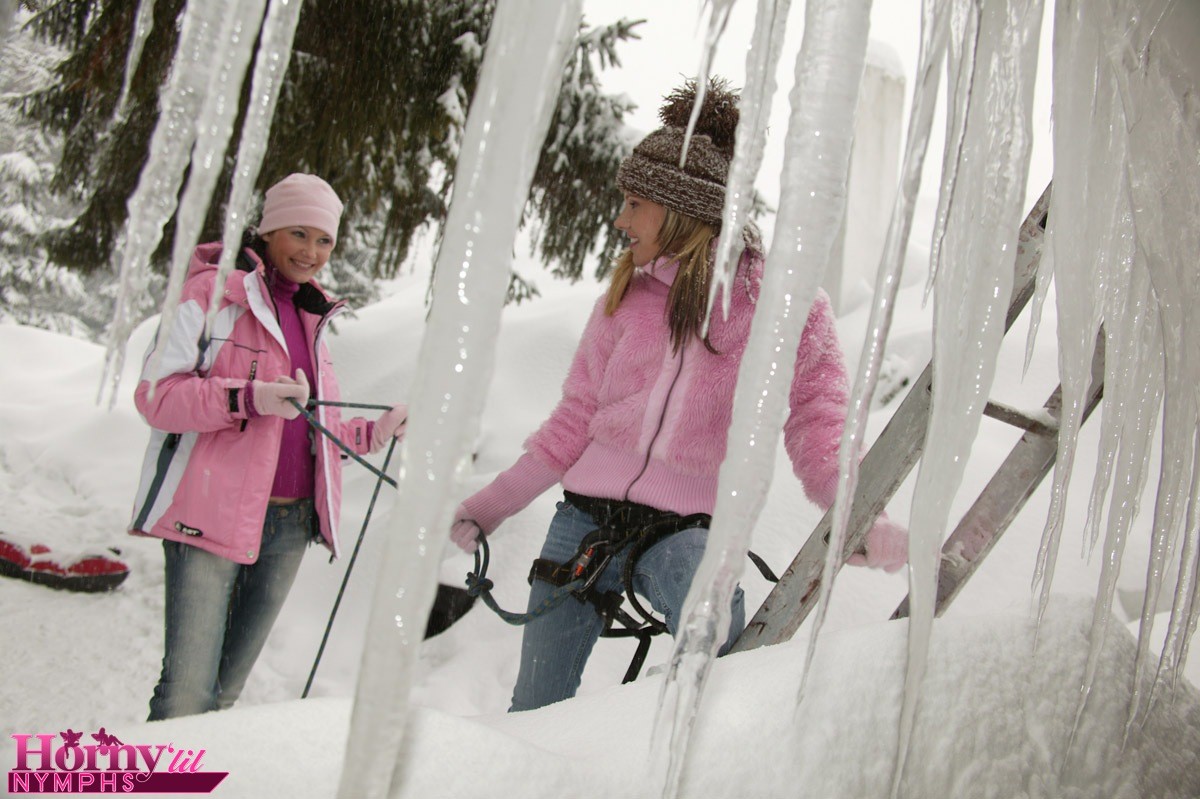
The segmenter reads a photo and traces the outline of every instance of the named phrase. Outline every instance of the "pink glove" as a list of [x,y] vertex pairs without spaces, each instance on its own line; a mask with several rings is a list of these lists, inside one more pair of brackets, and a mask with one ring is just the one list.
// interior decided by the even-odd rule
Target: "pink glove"
[[450,538],[459,548],[468,553],[473,553],[477,549],[479,536],[481,529],[477,523],[468,517],[469,513],[461,503],[456,510],[451,530]]
[[865,537],[865,553],[855,553],[848,558],[847,563],[851,565],[880,568],[890,573],[899,570],[908,561],[908,530],[885,516],[880,516]]
[[273,383],[257,380],[253,381],[252,400],[254,415],[275,415],[287,420],[297,419],[301,412],[287,399],[294,399],[303,407],[309,400],[310,388],[305,373],[297,368],[295,380],[281,375]]
[[383,449],[392,438],[402,441],[406,432],[407,410],[406,405],[398,404],[383,413],[375,423],[373,427],[369,449],[369,453],[375,453]]

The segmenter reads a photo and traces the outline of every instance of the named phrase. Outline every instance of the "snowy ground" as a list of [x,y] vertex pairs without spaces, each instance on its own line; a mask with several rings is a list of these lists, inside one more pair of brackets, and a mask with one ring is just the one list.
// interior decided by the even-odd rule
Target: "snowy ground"
[[[134,570],[122,588],[108,595],[73,595],[0,580],[0,732],[0,764],[13,768],[12,734],[107,729],[126,742],[177,742],[206,750],[204,769],[230,772],[216,797],[331,796],[337,783],[375,556],[388,526],[387,499],[374,517],[310,700],[298,700],[345,568],[312,551],[238,708],[224,714],[146,725],[142,722],[161,658],[162,572],[159,543],[123,535],[147,430],[132,407],[133,372],[152,330],[143,325],[130,345],[132,363],[112,411],[94,404],[103,354],[96,345],[27,328],[0,325],[0,532],[65,550],[119,545]],[[1121,751],[1134,641],[1124,627],[1139,611],[1150,520],[1140,520],[1131,537],[1116,618],[1074,749],[1066,753],[1087,646],[1085,638],[1100,565],[1075,556],[1098,424],[1085,426],[1067,537],[1054,582],[1058,599],[1033,651],[1029,585],[1047,502],[1043,486],[938,627],[903,796],[1200,796],[1200,703],[1188,684]],[[685,797],[711,797],[804,795],[850,797],[884,795],[889,783],[903,679],[904,624],[885,621],[906,592],[904,576],[847,568],[840,577],[805,701],[793,712],[805,632],[794,643],[723,659],[714,672],[684,784]],[[516,717],[505,716],[521,635],[481,606],[423,650],[401,795],[406,797],[636,795],[660,677],[618,686],[633,646],[627,641],[602,641],[586,673],[579,700]],[[543,299],[506,310],[475,468],[464,495],[515,459],[524,436],[548,413],[598,285],[567,285],[542,277]],[[369,403],[404,399],[413,373],[423,314],[423,279],[409,276],[386,299],[341,322],[333,344],[346,398]],[[753,547],[778,571],[784,567],[819,518],[782,459]],[[493,571],[501,605],[522,608],[528,564],[540,543],[557,497],[550,491],[494,536]],[[1019,321],[1005,348],[993,398],[1017,407],[1038,408],[1056,382],[1051,308],[1029,374],[1021,381],[1024,322]],[[929,357],[928,313],[919,306],[924,274],[909,274],[888,354],[894,379],[918,375]],[[986,419],[957,508],[964,511],[1017,437],[1010,429]],[[363,470],[349,469],[342,538],[354,541],[373,485]],[[843,345],[853,365],[867,315],[862,307],[839,320]],[[743,578],[750,611],[757,607],[770,586],[752,571]],[[458,583],[471,564],[460,554],[444,561],[443,581]],[[906,520],[911,479],[888,510]],[[873,433],[882,428],[898,399],[873,414]],[[665,660],[670,643],[656,642],[648,665]]]
[[[129,346],[132,361],[112,410],[95,404],[104,352],[94,345],[32,329],[0,324],[0,533],[65,552],[119,545],[133,572],[119,590],[105,595],[69,594],[0,579],[0,771],[15,765],[14,735],[107,729],[128,744],[166,744],[204,751],[202,770],[228,772],[215,797],[329,797],[338,784],[375,563],[389,528],[390,494],[376,510],[310,699],[299,699],[346,566],[312,551],[238,707],[226,713],[148,724],[143,721],[162,655],[162,559],[159,542],[124,535],[147,431],[131,404],[134,375],[153,325],[140,327]],[[1147,566],[1150,499],[1131,532],[1107,643],[1072,746],[1068,746],[1080,695],[1100,559],[1078,556],[1099,424],[1093,419],[1081,436],[1053,602],[1035,645],[1029,586],[1049,497],[1044,485],[936,626],[902,797],[1200,797],[1200,661],[1193,659],[1178,690],[1125,740],[1136,627]],[[791,643],[722,658],[713,670],[682,786],[684,797],[878,797],[889,792],[904,681],[905,623],[885,621],[906,593],[905,576],[849,568],[840,575],[803,702],[796,699],[807,627]],[[601,641],[576,700],[526,714],[506,715],[521,635],[481,606],[423,648],[401,770],[392,795],[414,799],[492,795],[528,797],[643,796],[648,738],[662,677],[649,674],[627,687],[618,684],[634,647],[627,641]],[[517,458],[522,440],[549,413],[598,285],[569,286],[540,275],[518,244],[519,272],[538,281],[542,299],[506,310],[473,473],[461,490],[465,497]],[[376,404],[409,397],[424,317],[424,275],[399,278],[388,298],[339,323],[332,344],[346,398]],[[877,434],[930,356],[929,312],[920,306],[927,252],[913,250],[891,336],[879,394],[891,398],[872,415],[870,435]],[[644,110],[633,124],[649,129],[658,97],[697,59],[671,36],[696,39],[688,12],[657,11],[620,74]],[[1026,320],[1019,320],[1003,349],[992,399],[1021,409],[1039,409],[1057,382],[1052,301],[1028,373],[1022,376]],[[780,454],[775,482],[752,546],[779,572],[820,519]],[[492,574],[502,606],[523,608],[528,565],[540,545],[557,496],[550,491],[494,535]],[[955,507],[958,515],[968,507],[1018,437],[1016,431],[985,418]],[[342,537],[348,549],[357,535],[373,485],[368,473],[348,468]],[[895,44],[909,76],[915,61],[914,10],[907,7],[875,22],[874,31]],[[866,323],[866,288],[848,293],[859,302],[838,323],[852,371]],[[588,4],[591,22],[609,21],[607,14],[641,16],[643,4]],[[743,579],[749,612],[758,607],[770,586],[751,570]],[[443,561],[442,581],[459,584],[471,561],[454,551]],[[1035,197],[1049,176],[1043,146],[1028,181]],[[893,518],[908,519],[911,477],[888,508]],[[718,56],[718,71],[737,79],[737,46]],[[928,242],[929,204],[925,203],[912,242]],[[647,666],[663,663],[671,644],[659,640]],[[1043,102],[1034,135],[1048,134],[1048,101]]]

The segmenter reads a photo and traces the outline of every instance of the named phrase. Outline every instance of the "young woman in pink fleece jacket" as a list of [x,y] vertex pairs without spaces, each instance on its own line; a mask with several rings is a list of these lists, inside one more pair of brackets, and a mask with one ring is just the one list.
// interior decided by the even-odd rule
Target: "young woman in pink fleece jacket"
[[[292,174],[267,190],[257,234],[249,231],[239,257],[239,269],[229,275],[219,298],[212,297],[222,245],[218,242],[196,247],[170,335],[158,332],[147,356],[134,401],[152,429],[130,527],[132,533],[162,537],[165,556],[165,647],[161,675],[150,703],[150,721],[230,707],[239,695],[292,584],[306,547],[317,539],[338,553],[337,525],[341,490],[341,453],[327,437],[316,437],[291,400],[307,404],[311,386],[317,399],[337,401],[337,384],[323,332],[345,303],[333,301],[314,280],[326,264],[335,245],[342,204],[330,186],[316,175]],[[392,436],[401,437],[406,413],[398,404],[373,423],[360,418],[342,422],[335,406],[317,406],[318,420],[360,453],[379,450]],[[205,316],[212,302],[218,303],[214,327],[205,335]]]
[[[552,522],[540,558],[562,564],[573,559],[583,538],[603,524],[621,528],[621,513],[684,528],[651,545],[634,564],[632,585],[665,619],[668,630],[674,635],[682,605],[703,553],[731,419],[735,385],[761,283],[764,255],[756,230],[746,227],[728,315],[715,310],[706,337],[701,337],[737,116],[736,97],[716,81],[709,90],[682,169],[679,165],[684,133],[694,102],[694,83],[672,93],[659,113],[665,126],[648,135],[622,164],[617,179],[626,201],[615,225],[629,237],[629,247],[618,259],[609,290],[595,305],[563,387],[562,399],[548,420],[526,442],[524,456],[457,509],[451,537],[461,548],[472,551],[479,533],[488,534],[547,489],[561,482],[566,494]],[[821,292],[813,303],[796,357],[784,446],[809,498],[825,509],[833,503],[838,475],[837,455],[847,406],[846,376],[828,297]],[[586,661],[602,629],[602,618],[591,605],[570,599],[525,625],[520,668],[511,710],[531,709],[574,696]],[[906,561],[906,531],[882,517],[869,533],[862,563],[894,570]],[[595,592],[622,591],[625,550],[615,557],[596,582]],[[741,588],[734,593],[729,645],[745,622]],[[538,608],[555,587],[534,579],[528,607]]]

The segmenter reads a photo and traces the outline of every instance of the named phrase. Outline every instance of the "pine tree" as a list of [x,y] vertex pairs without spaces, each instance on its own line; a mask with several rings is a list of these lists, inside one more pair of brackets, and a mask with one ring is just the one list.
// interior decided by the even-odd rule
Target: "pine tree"
[[70,225],[76,208],[56,197],[49,187],[61,149],[61,139],[22,116],[19,99],[33,89],[46,85],[62,53],[41,43],[19,25],[25,20],[17,20],[16,30],[0,38],[0,301],[0,318],[82,337],[96,336],[108,319],[108,310],[103,287],[89,277],[52,263],[40,242],[47,233]]
[[[309,171],[326,177],[346,203],[343,261],[359,264],[372,277],[391,277],[405,260],[415,233],[444,219],[469,100],[476,86],[495,0],[306,0],[259,180],[260,191],[292,171]],[[169,69],[184,0],[156,0],[154,25],[131,83],[129,103],[122,115],[117,108],[137,3],[132,0],[24,0],[35,13],[31,26],[37,33],[70,53],[57,67],[55,84],[25,97],[24,111],[64,140],[53,189],[76,200],[82,209],[72,226],[46,235],[43,242],[53,261],[86,274],[108,263],[126,217],[125,203],[134,190],[157,115],[158,95]],[[629,148],[621,134],[627,103],[600,92],[596,67],[617,64],[616,45],[635,36],[635,23],[625,22],[583,32],[566,72],[551,131],[536,173],[527,216],[540,219],[535,241],[540,256],[566,278],[579,278],[587,260],[600,244],[602,265],[608,261],[617,240],[609,224],[620,208],[614,173]],[[205,236],[218,237],[233,164],[228,158],[205,228]],[[509,296],[518,299],[536,291],[515,275]],[[156,258],[161,268],[172,243],[170,224]],[[363,284],[351,271],[334,277],[347,284]]]
[[596,271],[597,278],[605,276],[621,245],[622,235],[610,224],[621,211],[622,196],[615,188],[616,170],[632,146],[625,140],[623,118],[633,108],[627,99],[606,95],[598,90],[597,62],[601,68],[620,65],[616,45],[636,36],[634,29],[638,23],[622,20],[612,26],[583,31],[564,73],[563,87],[544,148],[534,175],[532,197],[527,210],[542,222],[535,240],[544,261],[556,263],[555,274],[574,280],[579,279],[598,241],[602,241],[601,255]]

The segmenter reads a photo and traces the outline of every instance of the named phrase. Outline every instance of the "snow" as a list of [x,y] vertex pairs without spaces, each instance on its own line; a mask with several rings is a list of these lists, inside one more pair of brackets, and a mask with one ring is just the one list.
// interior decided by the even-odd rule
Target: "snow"
[[[339,782],[371,586],[371,568],[359,565],[309,700],[299,697],[343,570],[311,552],[239,706],[225,713],[147,724],[142,722],[161,656],[162,560],[158,541],[123,536],[146,432],[130,401],[137,363],[128,363],[112,409],[94,404],[105,360],[102,347],[14,324],[0,324],[0,530],[64,550],[119,545],[134,571],[121,589],[106,595],[65,594],[9,580],[0,581],[1,620],[0,764],[14,764],[13,735],[106,728],[130,743],[176,742],[205,750],[205,769],[230,772],[216,797],[331,796]],[[1124,625],[1136,626],[1150,545],[1147,515],[1132,520],[1110,630],[1095,662],[1087,663],[1099,564],[1064,554],[1054,570],[1054,590],[1035,647],[1029,584],[1050,494],[1044,483],[933,632],[901,796],[1183,797],[1200,795],[1199,664],[1186,664],[1178,691],[1159,703],[1122,748],[1136,644]],[[803,703],[794,707],[806,639],[719,659],[713,666],[682,779],[681,796],[878,796],[888,788],[897,751],[907,624],[883,621],[905,594],[905,580],[899,576],[847,568],[836,583]],[[633,648],[627,641],[601,641],[576,700],[514,717],[505,714],[521,635],[481,607],[421,649],[394,797],[642,795],[650,727],[662,677],[648,675],[628,686],[616,685]],[[586,281],[570,286],[545,278],[538,301],[505,309],[467,495],[516,459],[521,441],[551,409],[589,307],[601,287]],[[399,279],[391,296],[340,322],[331,343],[347,399],[384,403],[411,397],[424,318],[424,274]],[[819,519],[781,456],[751,546],[779,571]],[[920,303],[928,252],[915,236],[884,362],[896,387],[916,376],[928,358],[929,314]],[[492,573],[501,605],[520,609],[526,595],[525,572],[545,533],[555,498],[549,491],[494,536]],[[1010,334],[1000,351],[992,399],[1017,407],[1037,406],[1058,381],[1054,341],[1036,342],[1023,380],[1024,344]],[[1020,433],[984,418],[950,515],[962,513]],[[1085,457],[1075,465],[1065,509],[1065,535],[1079,540],[1095,466]],[[342,540],[352,541],[373,486],[364,470],[348,469]],[[392,508],[378,507],[359,564],[378,563]],[[862,306],[838,321],[849,360],[869,324]],[[449,551],[440,566],[443,581],[457,583],[470,566],[467,557]],[[1096,672],[1073,746],[1067,750],[1086,669]],[[769,588],[753,574],[744,580],[751,612]],[[1100,426],[1095,421],[1081,429],[1079,452],[1095,452]],[[908,518],[912,479],[888,508],[893,517]],[[879,433],[896,399],[869,416],[866,440]],[[132,332],[130,352],[141,353],[153,332],[153,320]],[[660,665],[670,652],[670,641],[659,640],[648,663]],[[1053,300],[1042,310],[1047,330],[1057,322]],[[1160,615],[1151,646],[1160,646],[1165,617]],[[539,275],[540,266],[518,262],[521,274]]]
[[[343,574],[343,562],[330,566],[324,550],[311,552],[239,705],[224,714],[143,724],[162,653],[162,554],[158,541],[123,536],[147,430],[132,407],[133,373],[112,411],[94,405],[104,348],[68,337],[10,324],[0,326],[0,530],[62,548],[120,546],[133,571],[111,595],[70,594],[0,579],[0,638],[9,643],[0,653],[1,765],[15,763],[11,734],[106,728],[128,742],[181,742],[206,748],[205,769],[230,772],[214,797],[331,796],[337,786],[371,587],[369,566],[379,555],[390,506],[378,506],[309,700],[298,700]],[[1119,604],[1076,744],[1076,761],[1062,758],[1081,682],[1098,567],[1065,552],[1056,570],[1055,595],[1035,654],[1029,585],[1049,494],[1045,483],[937,625],[903,796],[1187,796],[1199,794],[1200,710],[1192,684],[1200,680],[1194,658],[1173,704],[1160,701],[1146,728],[1119,757],[1135,643],[1121,624],[1136,624],[1140,595],[1127,610]],[[905,624],[884,622],[905,593],[903,577],[850,568],[839,576],[803,706],[793,712],[806,628],[792,642],[715,661],[680,795],[701,797],[789,795],[798,783],[818,797],[882,795],[890,774],[902,686]],[[519,716],[506,714],[521,635],[481,606],[422,649],[398,797],[467,797],[483,792],[526,797],[561,797],[586,784],[589,795],[636,796],[660,676],[618,686],[633,649],[627,641],[601,640],[577,700]],[[515,458],[525,435],[550,411],[598,285],[587,281],[571,286],[545,276],[539,300],[505,309],[474,467],[463,494],[480,487]],[[342,321],[331,343],[347,400],[384,403],[409,393],[423,316],[424,277],[401,278],[391,296]],[[525,575],[554,510],[550,491],[494,536],[492,574],[501,606],[520,610],[527,592]],[[751,546],[779,571],[820,517],[782,461]],[[1036,347],[1028,376],[1020,383],[1024,343],[1010,334],[1001,353],[996,400],[1022,408],[1040,401],[1057,379],[1052,339]],[[1018,436],[1010,428],[986,418],[960,493],[971,500]],[[918,279],[899,293],[893,340],[915,340],[930,329]],[[356,537],[374,483],[364,469],[347,470],[343,541]],[[1139,519],[1130,538],[1124,593],[1138,594],[1149,520]],[[1068,500],[1068,534],[1079,534],[1091,474],[1082,462],[1073,477],[1079,498]],[[838,321],[843,344],[861,339],[868,315],[864,308]],[[457,585],[471,565],[466,555],[448,554],[441,578]],[[770,586],[751,572],[743,581],[750,611],[760,604]],[[401,341],[393,363],[381,367],[373,342]],[[142,353],[153,331],[153,319],[135,331],[130,352]],[[647,663],[653,667],[670,655],[670,641],[659,639]],[[881,429],[894,403],[872,414],[868,439]],[[1080,449],[1094,448],[1098,424],[1083,427]],[[888,510],[905,518],[907,488]],[[929,355],[912,344],[915,371]],[[598,763],[579,751],[611,753]],[[1064,766],[1072,786],[1055,783]],[[1043,323],[1054,324],[1052,302]]]

